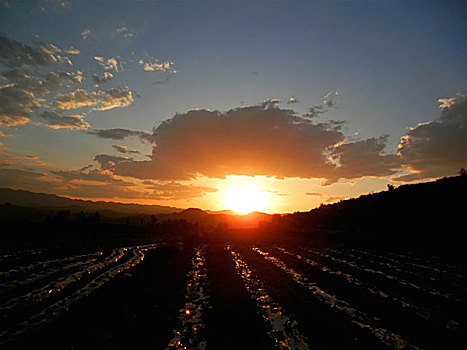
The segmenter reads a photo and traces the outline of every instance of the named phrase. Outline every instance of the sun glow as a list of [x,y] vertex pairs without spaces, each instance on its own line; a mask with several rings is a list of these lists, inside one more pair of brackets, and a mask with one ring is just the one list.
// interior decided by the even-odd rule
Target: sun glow
[[233,185],[223,191],[223,200],[224,208],[228,210],[232,210],[240,214],[246,214],[252,212],[252,211],[267,212],[270,200],[270,193],[259,187],[254,185]]

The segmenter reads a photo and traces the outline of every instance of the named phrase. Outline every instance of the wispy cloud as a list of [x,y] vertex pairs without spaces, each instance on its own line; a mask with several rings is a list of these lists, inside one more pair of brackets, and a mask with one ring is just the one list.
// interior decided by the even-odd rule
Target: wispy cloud
[[113,148],[119,152],[125,154],[140,154],[140,152],[136,150],[130,150],[126,147],[128,146],[120,145],[112,145]]
[[66,0],[38,0],[38,5],[41,10],[45,12],[47,12],[51,10],[57,11],[58,10],[70,10],[72,6],[72,1]]
[[340,94],[339,90],[333,90],[335,91],[328,92],[324,97],[322,103],[329,108],[332,107],[336,107],[339,101],[338,102],[338,98]]
[[45,74],[40,74],[26,68],[21,69],[15,68],[0,73],[0,79],[5,81],[16,89],[24,90],[35,93],[40,96],[44,96],[49,94],[60,87],[67,86],[77,85],[81,84],[84,78],[81,72],[76,72],[52,71]]
[[55,112],[51,111],[44,111],[39,115],[45,122],[47,126],[53,129],[86,129],[90,127],[89,123],[85,122],[82,115],[73,115],[63,116]]
[[85,29],[81,32],[81,36],[82,40],[86,40],[91,34],[91,30],[87,28]]
[[174,200],[189,199],[203,196],[207,193],[211,193],[219,191],[215,188],[207,187],[203,186],[185,185],[175,182],[159,182],[157,183],[149,181],[144,182],[146,188],[150,189],[155,197],[159,199],[170,200]]
[[128,28],[127,26],[123,25],[118,27],[117,27],[113,33],[114,36],[117,36],[125,39],[129,39],[135,37],[136,33]]
[[117,198],[140,199],[167,200],[184,200],[203,196],[207,193],[216,192],[215,188],[201,186],[187,185],[176,182],[168,182],[146,181],[142,183],[130,181],[116,177],[111,171],[107,170],[97,169],[91,165],[81,169],[75,170],[59,170],[47,172],[46,171],[7,167],[0,168],[0,180],[3,186],[36,191],[40,188],[41,192],[89,198]]
[[80,54],[80,50],[77,49],[72,46],[64,49],[63,50],[64,52],[71,55],[78,55]]
[[170,61],[166,61],[160,62],[160,61],[156,59],[152,59],[146,60],[141,59],[137,62],[142,68],[144,71],[155,72],[153,71],[165,72],[169,72],[173,74],[177,74],[178,72],[179,71],[173,69],[173,67],[174,63]]
[[72,92],[57,95],[54,104],[55,107],[61,110],[69,110],[84,107],[93,107],[94,110],[107,110],[119,107],[125,107],[129,106],[134,102],[132,92],[126,89],[114,88],[107,91],[87,91],[82,89],[78,89]]
[[88,131],[88,134],[94,135],[99,138],[117,140],[123,140],[128,137],[138,137],[143,141],[147,141],[152,142],[153,136],[152,134],[140,131],[136,131],[125,129],[117,128],[112,129],[102,129],[92,130]]
[[61,63],[72,64],[70,58],[58,54],[62,52],[60,48],[50,43],[39,42],[34,45],[26,45],[12,39],[0,35],[0,59],[2,63],[10,67],[18,67],[18,68],[31,66],[35,67],[40,66],[47,66],[59,62]]

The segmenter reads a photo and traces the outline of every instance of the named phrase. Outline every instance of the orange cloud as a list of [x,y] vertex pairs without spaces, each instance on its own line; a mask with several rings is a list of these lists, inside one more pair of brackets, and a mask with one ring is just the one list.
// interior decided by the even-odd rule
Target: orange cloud
[[83,120],[83,116],[77,115],[63,116],[57,113],[50,111],[45,111],[40,114],[40,116],[45,122],[47,126],[53,129],[86,129],[90,127],[89,123],[88,123]]

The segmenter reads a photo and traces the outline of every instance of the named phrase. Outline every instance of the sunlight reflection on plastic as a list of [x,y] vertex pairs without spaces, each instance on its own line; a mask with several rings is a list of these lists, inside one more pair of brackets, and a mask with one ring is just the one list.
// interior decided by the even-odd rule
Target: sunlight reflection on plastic
[[315,283],[307,281],[308,279],[291,268],[287,267],[285,263],[267,252],[253,246],[252,250],[256,252],[285,272],[297,283],[303,286],[312,292],[317,298],[317,299],[335,309],[344,313],[350,317],[351,322],[368,331],[383,343],[395,349],[421,349],[418,347],[409,343],[400,336],[400,335],[393,333],[389,330],[375,326],[380,322],[375,318],[361,311],[355,309],[352,305],[345,301],[339,299],[323,290]]
[[[398,304],[404,308],[410,308],[415,313],[421,317],[427,319],[430,315],[430,311],[424,308],[419,306],[413,305],[407,301],[404,297],[400,296],[398,297],[391,295],[380,289],[375,285],[370,285],[361,281],[352,275],[345,273],[341,271],[332,269],[321,264],[314,260],[308,258],[299,254],[292,253],[281,247],[277,247],[277,249],[290,256],[292,256],[307,263],[307,264],[320,270],[328,274],[337,276],[339,278],[343,278],[349,283],[366,289],[370,293],[381,297],[386,298]],[[308,252],[313,253],[313,250],[308,250]]]
[[[14,314],[17,308],[26,308],[33,305],[39,309],[37,312],[24,321],[15,324],[3,330],[0,334],[0,345],[13,340],[29,330],[39,327],[52,322],[80,300],[90,295],[103,285],[110,281],[122,272],[127,270],[139,264],[144,258],[143,252],[161,247],[166,243],[160,243],[120,248],[115,248],[108,257],[101,261],[96,261],[96,259],[89,259],[83,262],[81,261],[66,265],[58,270],[52,270],[42,274],[40,277],[30,277],[22,282],[28,284],[45,279],[46,277],[51,276],[59,271],[63,272],[67,272],[64,276],[51,282],[44,287],[39,288],[22,296],[10,299],[2,307],[3,316]],[[75,285],[79,282],[86,276],[95,274],[97,272],[96,276],[90,281],[80,288],[65,297],[62,291],[67,287]],[[56,295],[62,298],[48,306],[37,304],[52,295]],[[130,254],[129,259],[117,264],[116,264],[127,251]],[[69,261],[76,260],[76,256],[71,258],[67,258]],[[101,251],[92,255],[102,256]],[[91,255],[83,256],[84,257],[90,257]]]
[[226,250],[230,251],[234,261],[237,272],[242,279],[248,292],[250,293],[252,299],[256,301],[257,308],[257,312],[263,319],[269,328],[268,335],[275,345],[280,349],[308,350],[309,346],[306,342],[306,338],[298,331],[297,322],[286,315],[284,309],[267,294],[266,290],[261,282],[254,275],[246,263],[242,258],[240,254],[234,251],[228,245]]
[[175,349],[179,350],[188,349],[194,349],[201,350],[206,349],[207,343],[203,336],[203,331],[205,327],[204,318],[204,313],[208,306],[209,298],[205,293],[205,288],[207,281],[207,270],[205,266],[204,249],[202,246],[195,249],[194,256],[192,260],[192,268],[188,274],[188,280],[185,297],[186,302],[184,306],[180,311],[179,319],[181,324],[181,331],[174,331],[174,336],[170,341],[166,349]]

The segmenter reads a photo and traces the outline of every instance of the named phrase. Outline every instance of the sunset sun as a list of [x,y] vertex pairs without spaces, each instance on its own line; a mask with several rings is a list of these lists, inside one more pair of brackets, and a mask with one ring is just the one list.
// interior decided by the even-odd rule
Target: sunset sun
[[269,193],[257,186],[251,185],[235,185],[224,190],[223,197],[223,204],[225,209],[232,210],[240,214],[246,214],[253,211],[266,212],[270,203]]

